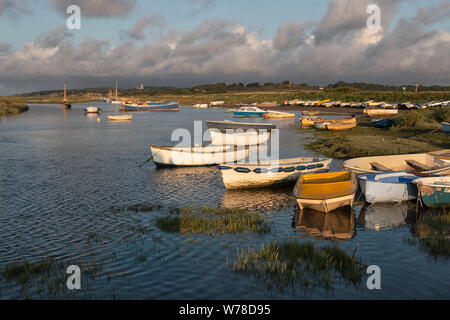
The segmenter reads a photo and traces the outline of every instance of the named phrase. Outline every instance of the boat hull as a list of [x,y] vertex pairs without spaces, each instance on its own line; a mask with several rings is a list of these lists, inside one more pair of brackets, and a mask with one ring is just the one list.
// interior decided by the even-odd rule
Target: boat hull
[[381,116],[396,115],[398,114],[398,109],[392,109],[374,108],[367,108],[363,111],[371,117]]
[[308,209],[324,213],[330,212],[337,209],[341,207],[348,206],[352,207],[354,202],[354,198],[355,194],[345,196],[322,200],[308,199],[297,198],[297,202],[301,210]]
[[435,208],[446,207],[450,207],[450,177],[432,177],[430,178],[423,178],[415,180],[422,202],[428,207]]
[[116,116],[107,116],[109,120],[114,121],[127,121],[132,119],[132,116],[130,115],[120,115]]
[[[321,159],[318,161],[313,158],[299,158],[282,160],[277,163],[272,165],[265,165],[248,163],[248,164],[228,166],[221,166],[219,167],[224,185],[227,190],[261,188],[274,186],[294,184],[299,179],[302,174],[324,172],[328,172],[331,159]],[[242,168],[248,169],[250,172],[241,171]]]
[[240,129],[245,130],[252,129],[256,130],[263,129],[271,130],[272,129],[276,129],[276,125],[275,124],[265,123],[245,123],[241,122],[225,121],[206,121],[208,128],[221,129],[219,130],[233,129],[235,130]]
[[250,112],[234,111],[233,114],[234,116],[243,117],[259,117],[263,116],[266,112]]
[[266,130],[254,131],[256,130],[249,130],[242,132],[229,133],[213,129],[209,129],[211,140],[213,145],[224,145],[245,146],[249,146],[263,144],[267,142],[270,138],[270,131]]
[[146,105],[140,105],[124,104],[122,105],[122,109],[128,111],[179,111],[179,106],[177,102],[169,102],[167,103],[154,103]]
[[[412,200],[417,198],[417,187],[412,181],[418,177],[411,174],[403,173],[396,173],[392,174],[386,174],[364,175],[359,176],[358,178],[361,189],[367,202],[372,203],[397,203]],[[391,177],[391,182],[388,182]]]
[[168,147],[154,146],[154,145],[150,147],[155,165],[162,167],[177,167],[200,166],[204,166],[215,165],[221,163],[231,163],[242,160],[248,157],[249,152],[249,148],[234,150],[233,148],[221,147],[195,147],[191,148],[175,147]]
[[450,123],[443,122],[441,123],[442,127],[442,131],[445,133],[449,133],[450,131]]

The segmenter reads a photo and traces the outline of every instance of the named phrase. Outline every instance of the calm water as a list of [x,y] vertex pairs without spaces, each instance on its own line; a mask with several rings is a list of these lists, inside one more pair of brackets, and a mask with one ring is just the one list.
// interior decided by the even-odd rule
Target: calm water
[[[80,104],[65,112],[57,105],[34,105],[28,113],[0,120],[0,266],[19,260],[38,261],[44,256],[50,256],[68,266],[70,262],[99,265],[97,277],[82,280],[83,293],[79,297],[106,299],[114,298],[129,299],[331,299],[380,299],[449,298],[450,267],[445,260],[434,260],[415,246],[406,243],[405,239],[415,237],[415,205],[356,208],[354,212],[336,212],[333,223],[340,238],[339,245],[351,252],[359,242],[358,254],[366,263],[380,265],[382,272],[382,290],[372,291],[365,288],[365,279],[361,288],[337,282],[332,292],[318,289],[306,292],[299,288],[285,291],[269,290],[256,279],[233,274],[227,264],[234,261],[236,250],[256,246],[274,239],[290,239],[309,240],[326,243],[319,235],[329,233],[321,215],[308,213],[296,217],[291,189],[247,191],[226,191],[222,184],[219,171],[214,167],[201,168],[157,169],[152,163],[137,167],[150,156],[149,144],[169,144],[172,131],[177,128],[193,129],[193,120],[220,120],[233,118],[221,109],[197,110],[183,107],[179,113],[136,113],[132,122],[108,122],[105,115],[115,112],[115,105],[101,105],[104,111],[99,123],[96,116],[85,116],[82,111],[85,106]],[[261,213],[274,224],[269,235],[189,236],[163,233],[154,226],[154,220],[161,212],[131,213],[124,209],[132,204],[157,204],[169,206],[205,205],[248,208],[252,211]],[[300,133],[294,120],[279,121],[281,157],[305,156],[314,155],[303,147],[311,133]],[[21,285],[0,280],[0,299],[22,298]],[[37,289],[31,285],[26,295],[32,298],[42,297]],[[341,163],[334,160],[332,169],[340,169]],[[62,291],[62,297],[72,297],[67,289]]]

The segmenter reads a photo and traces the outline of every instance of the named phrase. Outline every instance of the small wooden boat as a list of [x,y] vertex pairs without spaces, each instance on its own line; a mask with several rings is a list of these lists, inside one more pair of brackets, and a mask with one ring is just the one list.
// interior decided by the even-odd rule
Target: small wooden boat
[[392,126],[393,122],[391,119],[386,119],[382,118],[384,119],[375,119],[371,120],[371,125],[377,128],[387,128]]
[[201,166],[216,165],[220,163],[233,163],[237,161],[243,160],[249,155],[249,148],[236,149],[230,146],[210,146],[202,147],[198,146],[192,147],[160,146],[152,145],[150,148],[153,156],[153,160],[156,166],[163,167],[192,166]]
[[90,107],[87,107],[83,110],[87,113],[100,113],[102,112],[101,108],[93,106],[88,106]]
[[316,106],[320,106],[325,103],[331,102],[333,100],[329,99],[325,99],[325,100],[320,101],[315,104]]
[[446,149],[437,151],[431,152],[428,153],[438,159],[448,163],[450,163],[450,149]]
[[449,133],[450,131],[450,123],[444,122],[441,123],[442,127],[442,131],[445,133]]
[[213,128],[221,130],[233,129],[235,130],[240,129],[245,130],[252,129],[257,130],[264,129],[269,130],[276,129],[276,125],[275,124],[267,123],[248,123],[225,120],[223,121],[206,121],[208,128]]
[[300,121],[301,127],[310,127],[315,125],[317,121],[318,122],[325,121],[326,119],[322,117],[314,116],[310,117],[300,117]]
[[367,174],[358,176],[359,183],[366,200],[370,203],[395,202],[400,202],[412,200],[417,198],[417,188],[413,181],[418,178],[416,175],[405,172],[392,172],[394,173],[389,173]]
[[214,101],[210,102],[211,107],[212,106],[216,106],[225,104],[225,102],[223,101]]
[[273,111],[269,110],[268,113],[264,114],[264,118],[269,119],[280,119],[291,118],[295,118],[295,113],[289,113],[285,112]]
[[340,131],[349,130],[355,128],[357,125],[356,121],[354,122],[347,122],[337,121],[335,122],[331,122],[330,124],[326,124],[326,129],[330,131]]
[[209,130],[213,146],[214,145],[225,145],[244,146],[257,145],[266,143],[270,138],[271,131],[264,129],[257,130],[251,129],[245,130],[239,129],[235,130],[231,129],[223,130],[213,128]]
[[416,179],[415,182],[418,188],[419,192],[419,196],[424,204],[429,207],[433,208],[444,207],[450,207],[450,176],[444,177],[432,177]]
[[417,171],[426,174],[443,174],[450,173],[450,164],[447,163],[427,153],[420,154],[395,155],[385,156],[363,157],[346,160],[343,164],[344,169],[352,171],[355,174],[377,173],[384,172],[407,171]]
[[347,206],[352,206],[354,201],[354,197],[358,186],[356,178],[348,171],[343,171],[341,172],[322,173],[312,174],[306,174],[301,176],[294,189],[294,194],[297,198],[297,202],[301,210],[306,208],[325,213],[330,212],[340,207]]
[[107,115],[108,119],[112,121],[127,121],[132,119],[134,117],[131,115]]
[[302,114],[305,115],[320,115],[320,111],[302,111]]
[[267,187],[292,183],[295,183],[302,174],[317,172],[328,172],[332,159],[322,158],[301,157],[301,158],[284,159],[277,161],[267,162],[247,163],[240,165],[222,165],[218,167],[221,171],[222,179],[226,189],[239,189]]
[[262,116],[267,113],[267,112],[255,106],[248,106],[246,107],[242,107],[237,110],[239,111],[234,111],[233,114],[234,116],[243,117],[258,117]]
[[[342,124],[356,124],[357,122],[356,118],[355,117],[342,119],[333,119],[333,120],[322,118],[324,117],[311,116],[313,117],[302,117],[300,118],[301,126],[304,127],[316,126],[316,124],[321,123],[331,124],[334,123],[338,122]],[[315,128],[322,129],[326,129],[326,127],[322,124]]]
[[208,104],[196,104],[192,106],[192,108],[199,109],[203,109],[208,108]]
[[141,104],[130,103],[126,103],[122,104],[122,109],[128,111],[179,111],[179,106],[177,101],[170,101],[168,102],[156,102]]
[[365,108],[363,112],[367,114],[371,117],[383,116],[387,116],[389,115],[393,116],[398,114],[398,109],[394,108],[387,108],[371,107],[367,107],[369,108]]

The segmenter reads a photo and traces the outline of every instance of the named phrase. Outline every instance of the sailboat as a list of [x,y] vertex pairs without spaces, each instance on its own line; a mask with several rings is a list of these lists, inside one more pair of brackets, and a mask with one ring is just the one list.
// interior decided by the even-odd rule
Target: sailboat
[[116,80],[115,96],[115,100],[112,100],[111,103],[114,104],[122,104],[122,101],[118,100],[118,86],[117,88],[118,84]]
[[67,101],[66,89],[66,85],[64,85],[64,99],[62,105],[63,107],[67,109],[70,108],[71,108],[72,105]]

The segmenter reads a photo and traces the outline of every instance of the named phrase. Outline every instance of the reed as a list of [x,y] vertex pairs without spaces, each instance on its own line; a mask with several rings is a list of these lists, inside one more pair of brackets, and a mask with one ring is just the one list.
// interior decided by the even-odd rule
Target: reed
[[250,213],[244,210],[232,208],[199,207],[183,207],[171,211],[171,215],[157,218],[155,223],[160,230],[171,233],[192,234],[200,234],[202,233],[212,235],[220,234],[253,233],[263,234],[271,231],[271,225],[267,222],[258,214]]
[[332,246],[319,247],[315,244],[309,241],[300,243],[296,240],[291,240],[280,243],[276,241],[261,245],[259,249],[250,248],[246,251],[244,250],[238,251],[237,258],[231,269],[236,273],[248,276],[254,276],[259,279],[270,288],[274,288],[284,290],[288,287],[298,284],[303,287],[321,287],[327,289],[332,289],[334,284],[334,278],[339,278],[356,286],[361,282],[364,272],[361,267],[362,262],[354,259],[342,249]]
[[0,117],[2,116],[15,115],[29,110],[28,106],[24,104],[16,104],[3,101],[0,100]]

